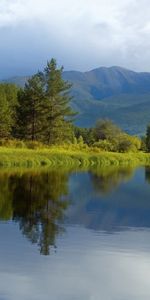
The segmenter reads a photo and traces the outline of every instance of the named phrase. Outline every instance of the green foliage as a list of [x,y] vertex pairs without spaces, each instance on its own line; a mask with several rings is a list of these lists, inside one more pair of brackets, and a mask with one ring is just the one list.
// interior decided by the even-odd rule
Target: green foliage
[[24,89],[19,94],[18,121],[18,137],[23,139],[35,141],[36,140],[42,141],[48,144],[57,144],[61,143],[66,140],[73,140],[73,132],[71,123],[71,119],[75,115],[70,107],[69,103],[71,99],[69,95],[70,84],[62,79],[63,68],[58,69],[55,59],[52,59],[47,65],[43,72],[40,72],[30,78],[26,84]]
[[71,98],[69,95],[69,91],[71,87],[70,83],[64,81],[62,77],[63,67],[57,69],[57,64],[55,59],[51,59],[51,61],[47,63],[47,65],[42,74],[41,72],[41,77],[44,83],[44,89],[46,101],[47,108],[46,113],[46,124],[44,134],[45,140],[48,144],[52,144],[61,143],[61,142],[71,138],[72,140],[72,130],[71,123],[72,117],[76,114],[72,110],[69,104]]
[[83,146],[84,142],[83,137],[81,136],[79,136],[78,140],[78,144],[82,146]]
[[12,122],[11,111],[8,103],[4,94],[3,98],[1,94],[0,96],[0,138],[6,138],[10,135],[12,127]]
[[112,143],[110,141],[106,140],[99,140],[99,141],[94,143],[93,146],[98,148],[103,151],[113,151],[114,147]]
[[141,150],[145,152],[147,151],[146,140],[146,136],[142,136],[141,139]]
[[91,145],[95,142],[94,129],[92,128],[82,128],[74,126],[74,134],[77,139],[81,136],[82,136],[84,143],[88,144],[86,145]]
[[117,148],[118,152],[128,152],[133,151],[133,153],[136,149],[129,138],[128,137],[127,135],[124,135],[119,138]]
[[26,148],[26,145],[24,141],[23,140],[13,139],[0,139],[0,146],[11,148]]
[[0,84],[0,138],[6,138],[10,136],[13,130],[13,128],[15,124],[17,100],[17,90],[16,86],[9,84]]
[[44,131],[45,113],[46,110],[44,100],[45,100],[43,92],[43,84],[39,75],[40,74],[36,74],[30,79],[28,80],[23,91],[22,89],[18,95],[18,98],[19,104],[17,112],[18,117],[17,132],[17,136],[24,139],[28,140],[32,140],[32,141],[40,139]]
[[108,140],[110,141],[114,139],[121,134],[121,129],[110,120],[108,119],[107,119],[98,120],[95,127],[95,137],[97,141],[100,140]]
[[107,151],[120,152],[134,152],[141,149],[141,141],[138,137],[129,135],[124,132],[110,120],[106,119],[108,120],[100,120],[96,123],[95,132],[95,138],[97,142],[93,144],[95,145],[94,146],[98,147],[103,150]]

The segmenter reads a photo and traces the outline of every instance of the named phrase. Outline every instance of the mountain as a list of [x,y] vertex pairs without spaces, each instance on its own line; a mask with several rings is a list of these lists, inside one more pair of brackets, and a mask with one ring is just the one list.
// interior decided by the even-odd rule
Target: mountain
[[[113,120],[124,129],[130,133],[143,134],[145,131],[147,125],[150,121],[150,73],[143,72],[139,73],[123,68],[114,66],[109,68],[101,67],[88,72],[66,71],[62,74],[64,79],[70,81],[73,85],[71,91],[72,97],[73,95],[72,105],[75,110],[79,112],[79,114],[76,120],[76,124],[85,127],[93,126],[98,118],[110,118]],[[30,77],[15,77],[7,80],[7,82],[15,83],[20,86],[24,86],[25,82]]]
[[119,67],[112,67],[108,68],[104,67],[100,67],[102,68],[95,69],[91,71],[83,73],[74,71],[70,72],[64,72],[64,79],[71,81],[74,84],[73,89],[73,94],[78,98],[82,99],[86,96],[87,99],[99,100],[108,97],[118,94],[146,93],[150,91],[150,73],[139,73],[132,71]]
[[31,76],[15,76],[17,77],[12,77],[1,81],[3,82],[12,83],[17,85],[18,86],[23,88],[25,85],[25,84],[30,77]]

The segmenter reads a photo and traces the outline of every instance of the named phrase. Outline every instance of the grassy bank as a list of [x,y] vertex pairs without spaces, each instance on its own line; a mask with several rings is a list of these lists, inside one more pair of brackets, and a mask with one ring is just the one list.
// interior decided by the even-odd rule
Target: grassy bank
[[103,152],[95,153],[94,151],[78,150],[72,151],[74,150],[64,149],[59,147],[55,147],[46,149],[20,149],[0,147],[0,167],[56,167],[77,167],[82,166],[87,167],[96,166],[94,167],[101,166],[107,166],[114,165],[118,166],[125,165],[150,165],[150,154],[140,152],[136,153],[117,153]]

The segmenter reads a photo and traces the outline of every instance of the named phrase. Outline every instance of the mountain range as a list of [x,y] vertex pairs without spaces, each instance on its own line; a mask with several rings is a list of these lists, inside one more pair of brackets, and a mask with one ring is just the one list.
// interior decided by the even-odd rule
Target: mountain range
[[[115,66],[110,68],[102,67],[87,72],[69,71],[65,71],[62,77],[72,83],[71,94],[73,96],[72,103],[72,107],[79,113],[76,119],[76,124],[83,127],[93,126],[98,118],[107,118],[111,119],[129,133],[141,135],[145,133],[147,124],[150,123],[150,73],[146,72],[141,72],[141,73]],[[24,77],[15,77],[4,81],[11,82],[23,87],[29,76]]]

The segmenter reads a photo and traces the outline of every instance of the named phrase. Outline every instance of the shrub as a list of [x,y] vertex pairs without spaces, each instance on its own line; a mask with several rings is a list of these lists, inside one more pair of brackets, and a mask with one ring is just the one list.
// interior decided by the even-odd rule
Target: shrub
[[124,138],[123,139],[119,141],[118,146],[118,152],[127,152],[131,151],[133,145],[132,144],[128,139]]
[[0,146],[11,148],[25,148],[26,146],[24,142],[24,141],[19,140],[15,139],[0,139]]
[[134,152],[138,151],[141,147],[141,141],[138,137],[134,136],[130,136],[126,134],[121,135],[118,139],[118,151],[121,152]]
[[114,146],[113,145],[110,141],[106,140],[99,140],[99,141],[94,143],[93,146],[94,147],[98,148],[105,151],[113,151],[114,150]]

